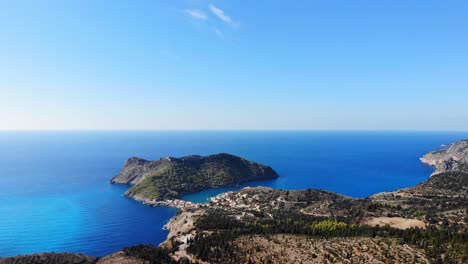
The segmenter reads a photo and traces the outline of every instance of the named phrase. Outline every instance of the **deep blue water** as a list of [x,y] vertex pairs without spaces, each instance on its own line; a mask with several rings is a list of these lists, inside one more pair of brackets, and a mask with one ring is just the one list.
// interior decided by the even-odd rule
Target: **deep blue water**
[[[164,240],[167,234],[162,228],[163,224],[176,213],[173,209],[148,207],[121,196],[127,187],[110,185],[109,181],[120,169],[127,157],[136,156],[148,159],[157,159],[164,156],[180,156],[192,154],[204,155],[222,152],[232,153],[256,161],[271,165],[282,177],[278,180],[248,184],[252,186],[261,184],[284,189],[320,188],[356,197],[365,197],[374,193],[412,186],[428,178],[432,170],[419,162],[420,156],[445,144],[468,137],[468,133],[456,132],[234,132],[0,132],[0,257],[43,251],[71,251],[100,256],[116,251],[126,246],[142,243],[157,244]],[[208,197],[233,188],[220,188],[184,197],[193,201],[205,201]]]

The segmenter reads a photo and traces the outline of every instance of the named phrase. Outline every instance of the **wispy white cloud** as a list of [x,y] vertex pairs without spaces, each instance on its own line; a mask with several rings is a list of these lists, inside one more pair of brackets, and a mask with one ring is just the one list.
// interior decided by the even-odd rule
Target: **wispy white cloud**
[[217,36],[223,39],[224,39],[224,35],[222,31],[217,28],[214,29],[214,30]]
[[237,29],[238,25],[230,16],[226,15],[224,11],[221,9],[217,7],[212,4],[210,4],[209,7],[210,11],[217,17],[221,20],[233,27]]
[[185,13],[194,19],[202,20],[206,20],[208,18],[206,14],[202,11],[197,9],[188,9],[184,10]]

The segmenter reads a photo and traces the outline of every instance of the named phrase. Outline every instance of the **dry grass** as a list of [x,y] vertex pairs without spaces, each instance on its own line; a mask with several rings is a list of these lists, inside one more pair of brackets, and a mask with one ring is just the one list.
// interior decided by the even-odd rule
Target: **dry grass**
[[414,227],[423,228],[424,228],[428,225],[426,223],[420,220],[414,219],[410,219],[399,217],[374,217],[376,218],[371,218],[363,223],[372,226],[378,226],[376,225],[383,226],[388,225],[394,228],[402,229],[406,229]]
[[400,245],[398,241],[394,239],[382,238],[345,238],[323,239],[308,239],[302,236],[288,235],[275,235],[273,236],[248,236],[242,237],[236,240],[236,244],[239,248],[238,256],[244,259],[242,263],[249,263],[249,261],[256,263],[306,263],[310,264],[321,263],[429,263],[421,249],[405,245]]

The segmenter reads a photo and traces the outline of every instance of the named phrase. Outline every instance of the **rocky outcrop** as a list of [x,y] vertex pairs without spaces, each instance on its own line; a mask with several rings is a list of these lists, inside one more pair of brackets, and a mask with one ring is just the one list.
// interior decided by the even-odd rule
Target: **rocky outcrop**
[[421,161],[429,165],[434,166],[435,170],[431,177],[425,181],[413,187],[405,188],[390,192],[384,192],[372,195],[369,199],[376,203],[399,209],[390,213],[406,217],[417,218],[433,224],[441,223],[450,224],[457,224],[462,223],[467,224],[465,218],[465,210],[468,205],[468,140],[464,140],[455,143],[446,148],[428,153],[421,158]]
[[446,172],[463,171],[468,171],[468,140],[462,140],[450,145],[449,147],[439,150],[430,152],[422,157],[421,160],[422,162],[434,167],[435,169],[433,175]]
[[195,257],[187,252],[187,247],[189,246],[189,242],[194,239],[197,234],[195,226],[196,219],[206,214],[206,210],[202,209],[192,210],[185,210],[187,209],[181,211],[178,215],[174,216],[163,228],[169,231],[169,233],[166,240],[160,244],[160,247],[167,248],[171,250],[171,258],[177,261],[181,261],[185,259],[189,260],[194,263],[198,263]]
[[[227,154],[219,154],[206,157],[194,156],[179,158],[165,158],[155,161],[149,161],[137,158],[128,159],[121,172],[111,180],[115,183],[135,185],[125,194],[141,202],[154,206],[168,206],[178,208],[180,212],[164,226],[169,232],[168,238],[158,247],[143,245],[131,247],[99,259],[77,254],[62,254],[44,253],[0,259],[0,264],[27,263],[97,263],[102,264],[125,263],[129,264],[150,263],[263,263],[269,261],[275,263],[333,263],[337,262],[408,263],[465,263],[467,243],[465,238],[454,241],[454,237],[466,235],[468,196],[468,139],[453,144],[447,148],[429,153],[420,160],[435,167],[434,176],[416,186],[395,191],[376,194],[364,199],[357,199],[326,191],[310,189],[302,190],[279,190],[267,187],[246,188],[236,191],[220,194],[207,203],[197,204],[177,199],[168,198],[210,187],[236,184],[253,180],[279,177],[270,167]],[[427,235],[442,229],[449,234],[444,241],[436,249],[427,237],[422,236],[422,243],[417,239],[410,244],[401,244],[422,232],[426,227]],[[333,231],[322,237],[309,236],[309,231],[323,231],[327,226]],[[338,228],[343,232],[350,228],[354,230],[354,235],[343,237],[332,232]],[[401,237],[386,237],[390,227],[400,229]],[[380,235],[369,237],[362,224],[373,227]],[[305,226],[311,226],[306,233],[300,231]],[[207,254],[215,259],[202,259]],[[412,229],[421,227],[421,232]],[[445,238],[439,235],[438,240]]]
[[119,174],[112,178],[111,183],[124,184],[129,184],[133,185],[142,179],[142,177],[152,170],[154,168],[158,166],[162,161],[158,161],[152,162],[142,159],[136,157],[132,157],[127,160]]
[[154,161],[149,161],[137,158],[131,158],[126,161],[121,171],[111,181],[112,183],[127,184],[134,185],[124,194],[139,200],[162,200],[176,198],[184,194],[200,191],[207,188],[229,186],[233,186],[247,182],[259,180],[273,179],[279,176],[271,167],[254,162],[229,154],[217,154],[204,157],[202,156],[188,156],[180,158],[167,157]]

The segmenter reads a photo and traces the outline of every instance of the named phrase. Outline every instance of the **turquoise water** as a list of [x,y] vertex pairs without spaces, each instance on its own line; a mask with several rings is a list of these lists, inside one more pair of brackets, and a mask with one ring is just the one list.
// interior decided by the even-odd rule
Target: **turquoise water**
[[[0,257],[44,251],[71,251],[100,256],[116,251],[126,246],[142,243],[157,244],[164,240],[167,234],[161,227],[176,213],[174,209],[148,207],[121,196],[127,187],[109,184],[109,180],[118,172],[126,159],[132,155],[152,160],[165,156],[180,156],[192,154],[204,155],[222,152],[227,152],[270,165],[282,176],[278,180],[247,184],[248,186],[263,185],[286,189],[320,188],[356,197],[365,197],[374,193],[412,186],[426,179],[432,169],[420,163],[418,158],[425,153],[446,144],[468,137],[468,133],[427,132],[229,132],[212,131],[208,132],[0,132]],[[201,202],[221,192],[241,188],[235,187],[209,190],[183,197],[192,201]]]

